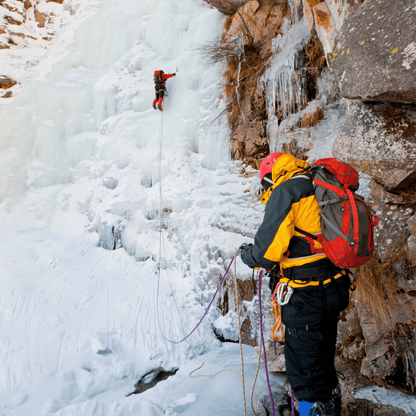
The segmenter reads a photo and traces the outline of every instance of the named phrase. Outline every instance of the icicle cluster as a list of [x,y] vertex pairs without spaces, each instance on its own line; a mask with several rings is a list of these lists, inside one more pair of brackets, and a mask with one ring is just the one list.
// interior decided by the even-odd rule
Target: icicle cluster
[[296,3],[297,2],[290,0],[292,22],[297,22],[289,28],[285,28],[283,35],[278,35],[273,42],[273,50],[275,54],[271,67],[266,73],[263,79],[268,117],[267,130],[267,136],[271,150],[276,145],[278,133],[278,127],[281,122],[289,116],[303,110],[307,104],[307,91],[306,74],[302,69],[304,62],[303,46],[305,41],[310,35],[306,24],[303,19],[299,22]]

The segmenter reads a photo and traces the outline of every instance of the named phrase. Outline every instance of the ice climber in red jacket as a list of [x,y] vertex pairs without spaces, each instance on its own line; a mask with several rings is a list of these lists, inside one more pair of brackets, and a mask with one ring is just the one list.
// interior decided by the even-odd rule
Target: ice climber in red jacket
[[158,109],[163,112],[162,104],[164,96],[166,80],[176,75],[176,73],[166,74],[161,70],[156,70],[154,73],[154,77],[156,97],[153,102],[153,107],[155,110]]

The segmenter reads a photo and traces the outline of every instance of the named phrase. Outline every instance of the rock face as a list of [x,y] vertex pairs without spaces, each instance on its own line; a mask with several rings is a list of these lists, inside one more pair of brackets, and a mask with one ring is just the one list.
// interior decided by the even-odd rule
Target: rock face
[[227,32],[227,37],[233,37],[237,36],[241,33],[244,33],[246,37],[249,37],[249,40],[244,42],[255,43],[268,36],[276,34],[276,28],[281,26],[287,8],[283,5],[262,4],[257,0],[251,0],[239,8],[233,17],[229,28]]
[[17,84],[17,82],[8,77],[0,75],[0,88],[4,89],[8,89]]
[[217,9],[222,13],[226,14],[227,15],[232,15],[237,11],[239,7],[245,4],[249,0],[236,0],[232,1],[214,0],[205,0],[206,2]]
[[351,16],[364,2],[364,0],[325,0],[334,22],[338,32],[341,29],[343,22]]
[[[330,117],[329,105],[345,108],[342,126],[337,126],[332,149],[328,154],[344,161],[356,168],[368,182],[366,199],[379,217],[379,224],[375,229],[376,254],[371,262],[354,271],[359,286],[351,299],[350,307],[341,317],[337,347],[337,369],[348,368],[349,379],[341,383],[345,399],[342,415],[404,415],[402,410],[354,398],[352,391],[373,384],[404,389],[413,394],[416,390],[416,255],[416,34],[416,4],[414,0],[341,0],[233,1],[208,0],[229,16],[224,27],[223,40],[227,46],[226,70],[224,76],[224,96],[228,102],[227,115],[231,129],[232,157],[258,168],[260,160],[271,151],[293,153],[297,158],[314,159],[310,152],[314,138],[313,130]],[[243,332],[244,342],[258,346],[258,315],[246,308],[243,312],[244,319]],[[283,372],[285,363],[281,344],[275,353],[269,339],[266,346],[269,368],[277,373]],[[224,313],[232,313],[235,306],[234,288],[226,286],[221,295],[220,307]],[[257,307],[257,296],[250,293],[250,280],[243,277],[239,283],[246,307],[251,301],[253,312]],[[266,338],[273,322],[269,314],[266,323]],[[270,308],[270,300],[265,292],[264,311]],[[263,401],[259,409],[268,407]],[[279,396],[283,404],[287,399]]]
[[[217,9],[222,13],[229,15],[234,15],[240,7],[251,1],[249,0],[204,0],[209,4]],[[259,3],[264,4],[274,5],[281,4],[286,4],[286,0],[259,0]],[[63,1],[61,0],[50,0],[53,1]]]
[[[62,7],[57,5],[54,9],[53,3],[62,4],[64,0],[20,0],[6,1],[4,0],[0,1],[0,61],[3,59],[1,55],[5,53],[13,57],[13,51],[19,49],[26,48],[31,46],[44,47],[43,43],[52,39],[56,30],[61,25],[61,19],[57,18],[55,14],[52,10],[56,11],[56,7]],[[0,98],[8,98],[12,96],[15,89],[11,88],[19,82],[10,79],[7,73],[0,73],[0,89],[11,89],[3,94],[0,93]],[[47,3],[52,3],[51,5],[47,5]]]
[[335,48],[329,59],[331,69],[336,73],[340,80],[340,89],[344,98],[386,102],[411,103],[416,103],[416,40],[414,28],[416,27],[416,8],[413,0],[399,0],[392,2],[388,0],[367,0],[343,26],[337,36]]
[[333,149],[334,156],[348,162],[358,170],[371,176],[374,180],[392,191],[401,189],[409,191],[416,187],[416,113],[413,106],[397,106],[386,103],[382,104],[367,104],[359,102],[351,101],[349,105],[348,117],[340,132]]
[[224,28],[223,39],[229,51],[225,61],[227,65],[227,69],[224,75],[224,89],[230,111],[227,116],[231,128],[232,158],[246,160],[254,165],[256,160],[267,155],[269,148],[267,140],[264,120],[266,116],[266,111],[264,91],[260,79],[266,68],[266,64],[272,52],[272,38],[278,34],[288,12],[287,3],[279,1],[262,1],[252,0],[239,7],[235,14],[230,17],[228,23]]
[[335,24],[327,5],[325,2],[322,2],[313,7],[313,11],[315,26],[316,31],[320,39],[326,55],[332,51],[335,38],[337,33]]
[[396,408],[392,406],[388,405],[383,405],[371,402],[367,400],[361,399],[354,399],[345,403],[343,411],[342,416],[401,416],[407,416],[407,414],[404,410]]

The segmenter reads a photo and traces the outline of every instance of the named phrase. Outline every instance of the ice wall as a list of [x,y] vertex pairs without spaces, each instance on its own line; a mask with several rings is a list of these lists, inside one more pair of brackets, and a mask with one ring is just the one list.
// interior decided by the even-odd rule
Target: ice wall
[[[61,53],[51,50],[33,72],[33,81],[26,84],[21,92],[2,106],[2,117],[7,120],[0,132],[0,201],[5,201],[10,209],[28,191],[52,186],[63,187],[92,176],[100,177],[114,165],[132,163],[155,182],[157,177],[154,144],[159,136],[161,114],[155,114],[151,106],[154,95],[152,76],[154,69],[163,68],[167,73],[179,68],[177,77],[168,81],[169,96],[165,102],[165,124],[170,126],[164,132],[164,149],[174,148],[175,158],[180,158],[183,152],[198,152],[204,154],[206,166],[213,168],[229,158],[227,151],[219,153],[215,150],[219,147],[227,149],[226,130],[216,117],[223,111],[218,98],[218,69],[203,67],[195,48],[209,40],[214,32],[218,30],[222,17],[216,10],[204,14],[200,12],[205,3],[191,0],[118,1],[107,0],[94,3],[98,10],[79,22],[76,18],[83,8],[90,7],[86,3],[70,0],[65,2],[66,10],[72,10],[73,16],[67,11],[68,25],[55,39]],[[93,172],[91,166],[100,160],[102,164],[101,172]],[[164,163],[163,173],[170,171]],[[134,161],[129,157],[135,152]],[[201,91],[201,79],[204,86]]]
[[[0,344],[8,346],[0,358],[0,410],[19,408],[24,415],[33,406],[39,410],[50,398],[50,404],[37,414],[45,415],[72,401],[80,393],[69,380],[75,374],[87,375],[97,386],[79,384],[86,395],[95,396],[103,384],[102,374],[90,372],[72,360],[72,353],[82,360],[91,353],[96,361],[97,350],[111,349],[115,354],[103,359],[107,382],[136,376],[151,351],[168,365],[172,360],[179,362],[190,352],[188,346],[168,344],[161,336],[156,321],[156,266],[160,248],[159,212],[163,212],[163,226],[171,230],[165,234],[162,255],[172,281],[171,287],[165,282],[160,291],[160,318],[166,334],[176,339],[199,319],[199,309],[205,300],[190,294],[195,284],[204,289],[214,263],[215,277],[223,270],[216,258],[205,260],[222,244],[234,248],[221,233],[221,242],[209,247],[201,230],[206,222],[209,232],[211,195],[205,200],[201,184],[217,183],[212,171],[229,159],[227,132],[220,120],[224,105],[219,99],[220,68],[204,66],[196,49],[220,33],[224,17],[201,0],[100,0],[66,0],[62,10],[64,25],[44,53],[22,49],[14,59],[33,62],[17,95],[1,102],[2,127],[0,131],[0,206],[3,232],[0,238],[2,290],[0,297]],[[171,317],[173,312],[170,291],[178,283],[180,290],[175,299],[180,303],[197,305],[198,312],[188,316],[183,328],[164,324],[164,313]],[[152,109],[154,96],[153,71],[159,69],[172,73],[177,69],[177,75],[167,81],[168,95],[164,102],[164,113]],[[200,326],[209,332],[197,337],[196,344],[215,341],[208,321]],[[193,204],[199,190],[203,201]],[[142,319],[141,304],[148,317]],[[37,385],[45,386],[38,396]]]
[[303,83],[302,75],[299,70],[303,64],[301,52],[306,41],[310,36],[306,23],[304,19],[298,20],[297,15],[292,7],[292,20],[297,22],[291,26],[287,18],[283,25],[283,35],[279,35],[273,41],[273,49],[274,55],[269,68],[262,77],[266,98],[266,104],[268,116],[267,129],[267,136],[271,149],[275,148],[278,132],[279,123],[290,115],[302,110],[307,105],[306,93],[306,89]]

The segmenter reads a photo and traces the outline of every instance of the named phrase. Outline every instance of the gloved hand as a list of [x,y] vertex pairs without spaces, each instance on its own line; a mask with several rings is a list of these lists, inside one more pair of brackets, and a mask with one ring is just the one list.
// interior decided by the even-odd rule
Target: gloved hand
[[277,272],[274,270],[270,270],[272,271],[268,271],[266,275],[270,276],[269,277],[269,281],[268,285],[271,292],[273,295],[274,289],[275,291],[276,286],[279,282],[281,277],[279,269]]
[[254,245],[251,243],[244,243],[237,249],[237,253],[240,257],[242,254],[242,252],[252,247]]

